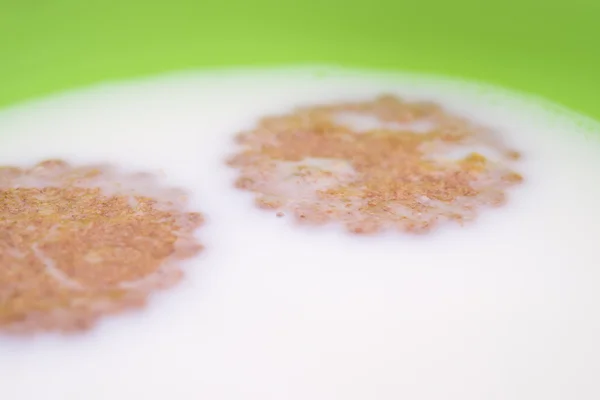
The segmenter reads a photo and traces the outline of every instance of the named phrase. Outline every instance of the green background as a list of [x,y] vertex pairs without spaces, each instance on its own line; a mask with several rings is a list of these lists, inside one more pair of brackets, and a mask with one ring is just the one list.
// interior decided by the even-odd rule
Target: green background
[[119,79],[179,69],[228,65],[264,65],[321,62],[341,65],[404,70],[458,76],[497,84],[542,96],[600,120],[600,0],[507,0],[496,2],[468,0],[391,0],[387,1],[319,0],[195,0],[104,0],[0,0],[0,106],[48,93],[110,79]]

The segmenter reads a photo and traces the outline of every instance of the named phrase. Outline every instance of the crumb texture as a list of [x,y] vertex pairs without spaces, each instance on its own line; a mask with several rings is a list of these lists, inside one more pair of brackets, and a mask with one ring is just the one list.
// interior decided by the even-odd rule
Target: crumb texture
[[288,114],[262,118],[256,127],[237,136],[239,150],[227,163],[238,170],[237,188],[256,193],[257,207],[274,211],[280,217],[289,213],[299,222],[316,225],[334,222],[341,223],[349,232],[365,234],[394,229],[404,232],[425,233],[444,223],[451,222],[462,224],[474,220],[482,208],[500,206],[506,202],[506,190],[524,179],[513,167],[521,157],[519,152],[507,146],[496,132],[446,111],[439,104],[424,102],[408,102],[389,95],[383,95],[371,101],[342,103],[301,108]]
[[172,286],[182,278],[181,261],[197,254],[202,249],[193,234],[202,223],[202,214],[186,211],[186,194],[178,189],[161,187],[154,176],[147,174],[125,174],[110,166],[92,166],[74,167],[61,160],[47,160],[30,168],[0,167],[0,331],[23,334],[45,331],[74,332],[90,329],[101,317],[144,306],[149,295],[156,290]]

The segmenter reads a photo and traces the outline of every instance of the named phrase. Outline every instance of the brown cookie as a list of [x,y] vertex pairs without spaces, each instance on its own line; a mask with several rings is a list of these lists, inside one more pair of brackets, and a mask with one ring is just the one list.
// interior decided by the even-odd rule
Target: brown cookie
[[0,167],[0,332],[29,333],[44,331],[70,332],[88,329],[101,317],[128,309],[142,307],[152,292],[176,283],[182,278],[181,261],[197,254],[202,248],[194,237],[194,231],[203,223],[200,213],[186,212],[186,196],[180,190],[162,187],[150,174],[127,175],[107,166],[74,167],[60,160],[49,160],[28,169]]
[[464,118],[451,114],[437,104],[404,101],[392,96],[382,96],[372,101],[315,106],[296,110],[288,114],[263,118],[255,128],[238,135],[239,152],[227,162],[239,171],[236,187],[256,193],[256,203],[261,208],[275,210],[277,217],[290,212],[298,221],[313,224],[339,222],[353,233],[373,233],[394,228],[406,232],[423,233],[446,221],[462,223],[473,220],[482,208],[501,205],[506,201],[506,189],[524,180],[512,167],[520,158],[519,152],[507,147],[495,133]]

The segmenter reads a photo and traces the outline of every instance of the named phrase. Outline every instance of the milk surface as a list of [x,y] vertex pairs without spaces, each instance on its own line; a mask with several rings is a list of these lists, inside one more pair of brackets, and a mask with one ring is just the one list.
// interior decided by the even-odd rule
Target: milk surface
[[[203,212],[208,222],[197,233],[206,250],[185,265],[186,277],[180,285],[154,296],[146,309],[103,319],[96,329],[76,336],[45,335],[25,338],[0,336],[0,397],[8,399],[157,399],[422,400],[593,400],[600,398],[600,312],[600,207],[600,127],[596,123],[543,102],[495,88],[444,79],[306,67],[295,69],[185,73],[137,81],[103,85],[23,104],[0,112],[0,165],[27,166],[47,158],[62,158],[75,164],[112,163],[129,170],[156,172],[166,184],[185,188],[191,195],[191,210]],[[235,171],[225,166],[225,159],[234,152],[233,135],[254,125],[260,116],[288,112],[294,107],[346,100],[368,100],[381,93],[440,102],[445,108],[498,130],[510,145],[524,154],[519,169],[525,183],[509,191],[507,206],[482,212],[476,222],[465,227],[444,226],[434,233],[418,237],[397,233],[367,237],[351,236],[334,227],[307,228],[254,207],[251,194],[234,189]]]

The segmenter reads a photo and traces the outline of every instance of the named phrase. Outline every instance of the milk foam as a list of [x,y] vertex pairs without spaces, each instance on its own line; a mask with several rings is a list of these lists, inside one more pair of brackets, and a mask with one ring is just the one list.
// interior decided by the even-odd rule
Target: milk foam
[[[182,74],[95,87],[13,107],[0,113],[0,165],[26,166],[47,158],[62,158],[75,164],[114,163],[128,170],[157,172],[168,185],[187,188],[192,193],[190,210],[203,212],[208,221],[197,233],[207,250],[186,264],[186,279],[177,287],[153,297],[147,310],[105,319],[96,330],[80,336],[0,337],[0,397],[10,399],[285,399],[370,399],[551,400],[600,398],[597,376],[600,371],[600,298],[599,285],[600,193],[600,126],[590,121],[534,99],[490,87],[428,77],[386,75],[331,69],[317,76],[314,67],[271,71],[238,71]],[[482,213],[476,222],[464,228],[446,227],[431,235],[415,238],[400,233],[368,238],[350,236],[333,227],[324,229],[299,228],[286,219],[254,208],[251,195],[232,188],[236,172],[224,166],[224,159],[234,151],[233,135],[254,125],[259,116],[286,112],[297,106],[345,100],[365,100],[381,93],[391,93],[407,99],[440,101],[446,108],[497,130],[525,157],[519,168],[526,182],[510,192],[507,206]]]

